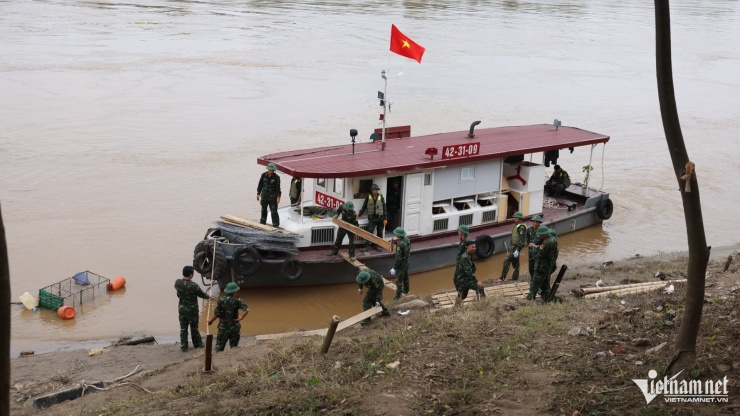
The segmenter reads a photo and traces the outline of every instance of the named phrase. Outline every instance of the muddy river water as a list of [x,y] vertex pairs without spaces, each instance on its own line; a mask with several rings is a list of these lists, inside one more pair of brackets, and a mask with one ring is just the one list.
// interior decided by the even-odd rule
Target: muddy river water
[[[388,70],[389,125],[411,124],[414,135],[464,130],[476,119],[485,127],[553,122],[556,118],[567,124],[612,136],[605,150],[594,155],[593,184],[611,192],[615,215],[603,225],[560,238],[560,257],[564,263],[600,261],[686,249],[683,211],[661,125],[654,70],[654,19],[652,2],[524,1],[189,1],[139,0],[125,1],[0,1],[0,196],[8,239],[13,299],[87,269],[106,277],[125,276],[127,288],[84,309],[73,321],[62,321],[52,313],[12,310],[12,350],[37,349],[144,333],[174,339],[178,333],[177,304],[173,283],[211,222],[226,213],[254,218],[259,213],[254,191],[262,168],[255,161],[259,155],[291,149],[349,142],[349,128],[356,128],[364,140],[378,124],[377,90],[382,89],[381,69]],[[718,0],[710,2],[673,1],[672,10],[674,74],[679,112],[689,153],[697,168],[709,245],[719,246],[738,242],[740,91],[740,3]],[[240,294],[252,309],[242,329],[246,335],[324,326],[334,313],[346,318],[362,309],[354,285],[313,288],[249,290]],[[421,65],[388,52],[391,22],[427,49]],[[411,292],[426,294],[452,286],[450,268],[411,276]],[[589,152],[580,149],[558,161],[579,182]],[[499,273],[502,259],[498,255],[479,265],[481,278]]]

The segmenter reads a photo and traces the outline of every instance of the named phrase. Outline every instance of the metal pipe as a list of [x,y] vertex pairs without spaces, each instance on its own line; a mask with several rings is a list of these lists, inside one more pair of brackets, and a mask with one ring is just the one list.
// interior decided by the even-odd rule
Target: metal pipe
[[0,206],[0,415],[10,415],[10,338],[11,334],[10,307],[10,286],[9,265],[5,235],[5,230]]
[[475,126],[479,125],[482,122],[479,120],[477,121],[475,121],[471,124],[470,129],[468,134],[468,138],[473,138],[475,137],[474,130]]
[[[586,195],[588,198],[590,191],[588,185],[589,184],[590,174],[591,170],[588,170],[585,182],[586,190]],[[592,169],[592,162],[593,150],[595,146],[595,144],[591,144],[589,163],[588,165],[589,169]]]

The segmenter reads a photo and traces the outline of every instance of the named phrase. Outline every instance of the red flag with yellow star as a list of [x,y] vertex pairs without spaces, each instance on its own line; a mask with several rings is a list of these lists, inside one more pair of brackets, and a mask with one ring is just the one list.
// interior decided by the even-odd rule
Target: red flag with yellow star
[[421,63],[422,56],[425,52],[425,48],[419,45],[400,32],[396,26],[392,24],[390,46],[390,51],[405,57],[416,60],[417,62]]

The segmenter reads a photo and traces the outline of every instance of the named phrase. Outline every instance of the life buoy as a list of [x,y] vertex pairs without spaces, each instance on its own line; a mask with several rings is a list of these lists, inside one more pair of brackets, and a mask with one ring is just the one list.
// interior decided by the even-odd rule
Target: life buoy
[[489,258],[493,254],[495,247],[495,243],[493,238],[489,235],[481,235],[475,238],[475,244],[476,248],[475,252],[478,258],[483,259]]
[[601,198],[598,202],[596,208],[596,212],[598,217],[603,220],[608,220],[612,216],[613,210],[613,202],[607,197],[605,198]]
[[232,266],[235,273],[242,276],[249,276],[257,272],[260,267],[262,260],[262,258],[258,251],[253,247],[248,245],[245,245],[235,250],[233,257]]
[[[213,264],[214,257],[213,250],[214,240],[203,240],[197,244],[194,251],[193,268],[202,275],[209,275],[213,270]],[[215,256],[216,273],[219,275],[227,271],[227,259],[222,247],[223,246],[217,245]]]
[[282,275],[287,279],[291,281],[295,281],[299,279],[302,275],[303,270],[301,261],[297,259],[288,259],[283,262],[281,269]]

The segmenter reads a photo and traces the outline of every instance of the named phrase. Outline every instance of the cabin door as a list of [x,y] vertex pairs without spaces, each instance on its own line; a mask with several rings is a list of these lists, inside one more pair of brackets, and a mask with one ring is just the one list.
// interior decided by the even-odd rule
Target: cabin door
[[403,226],[408,236],[409,235],[415,235],[419,234],[419,229],[421,212],[422,198],[423,173],[417,173],[413,174],[408,174],[406,177],[404,193],[404,219]]

